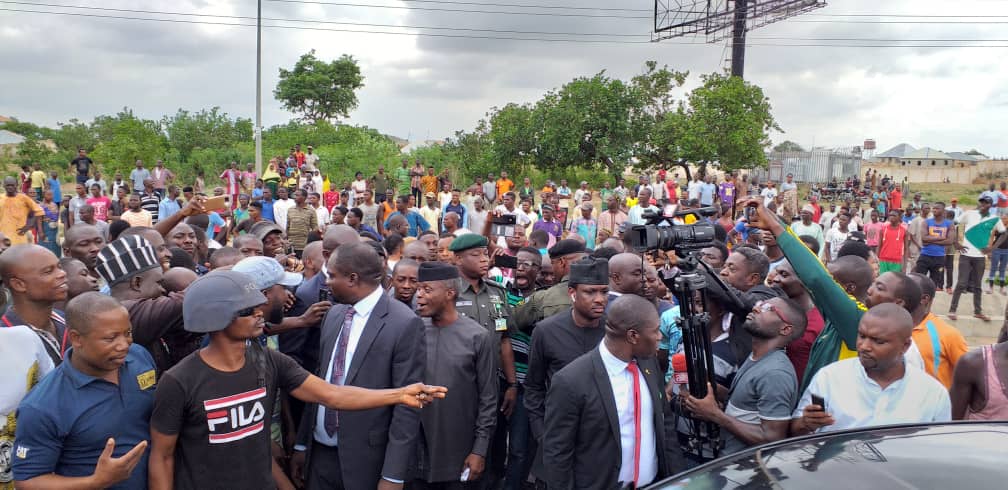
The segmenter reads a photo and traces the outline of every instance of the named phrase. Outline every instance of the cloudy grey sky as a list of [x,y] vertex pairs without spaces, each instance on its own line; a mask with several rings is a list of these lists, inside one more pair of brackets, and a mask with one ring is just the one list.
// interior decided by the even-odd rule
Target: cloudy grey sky
[[[360,61],[366,80],[350,122],[411,139],[441,138],[471,127],[490,107],[532,100],[574,78],[606,70],[611,76],[628,78],[640,72],[648,59],[691,73],[690,85],[695,87],[699,75],[724,68],[725,44],[705,44],[703,38],[674,39],[657,43],[624,43],[650,39],[652,0],[465,0],[432,2],[385,0],[264,0],[263,13],[269,19],[263,33],[264,125],[283,123],[292,117],[271,97],[279,66],[291,67],[299,55],[313,48],[326,60],[348,53]],[[875,137],[881,151],[901,142],[953,151],[976,148],[989,154],[1008,156],[1008,141],[1000,133],[1008,121],[1008,38],[1000,32],[1008,21],[1008,2],[996,0],[921,1],[836,0],[811,14],[751,31],[745,78],[765,88],[785,135],[774,135],[775,142],[789,138],[807,146],[851,146]],[[248,27],[103,18],[95,16],[141,17],[235,24],[254,24],[255,8],[254,0],[0,0],[0,58],[5,66],[0,81],[0,114],[51,125],[74,117],[86,120],[128,106],[144,117],[156,118],[176,110],[219,106],[232,115],[254,117],[255,71],[255,28]],[[624,41],[595,43],[419,36],[417,32],[442,35]],[[72,8],[68,6],[197,14],[186,16]],[[398,32],[404,35],[342,32],[338,29]],[[504,6],[500,4],[582,7],[577,9]],[[499,31],[570,33],[565,35],[508,33]],[[62,15],[11,11],[24,10],[73,13]],[[383,5],[409,8],[373,8],[360,5]],[[427,30],[387,26],[437,27]],[[541,15],[513,15],[500,12],[523,12]],[[978,16],[953,19],[949,14]],[[957,47],[981,44],[998,47]]]

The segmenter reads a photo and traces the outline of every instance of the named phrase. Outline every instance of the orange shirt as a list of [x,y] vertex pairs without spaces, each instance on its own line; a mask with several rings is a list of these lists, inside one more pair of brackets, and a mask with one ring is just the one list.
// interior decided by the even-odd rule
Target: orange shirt
[[[968,351],[968,345],[962,334],[954,327],[945,322],[930,312],[927,317],[913,329],[912,338],[923,358],[926,372],[935,378],[947,388],[951,388],[954,368],[960,357]],[[936,359],[938,364],[937,371],[935,367]],[[936,346],[938,350],[937,357],[935,351]]]
[[420,180],[420,188],[425,194],[429,192],[437,194],[438,190],[438,177],[435,175],[424,175]]
[[40,205],[25,194],[19,193],[12,197],[5,196],[6,194],[0,195],[0,230],[10,239],[11,245],[26,244],[29,238],[27,234],[19,234],[18,231],[25,226],[29,217],[34,216],[39,217],[44,216],[44,212]]
[[514,187],[514,182],[509,179],[498,179],[496,182],[496,186],[497,196],[502,196],[506,193],[511,191]]

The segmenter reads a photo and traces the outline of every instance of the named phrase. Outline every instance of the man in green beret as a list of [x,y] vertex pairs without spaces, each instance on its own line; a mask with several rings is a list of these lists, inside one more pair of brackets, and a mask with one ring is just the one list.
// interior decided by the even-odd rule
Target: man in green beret
[[507,296],[504,286],[487,278],[490,263],[487,238],[477,234],[465,234],[454,239],[448,249],[454,253],[454,262],[459,271],[458,288],[455,307],[459,314],[473,320],[493,334],[495,347],[500,351],[499,392],[499,418],[487,459],[487,469],[484,481],[485,488],[491,488],[503,477],[507,446],[507,419],[513,411],[517,398],[517,380],[512,346],[507,336],[508,318],[511,314],[511,307],[506,300]]

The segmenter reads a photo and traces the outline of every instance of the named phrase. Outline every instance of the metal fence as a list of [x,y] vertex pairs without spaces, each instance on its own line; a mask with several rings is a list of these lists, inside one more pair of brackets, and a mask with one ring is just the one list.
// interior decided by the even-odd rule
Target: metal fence
[[816,149],[811,151],[797,152],[768,152],[769,167],[765,169],[754,169],[749,172],[751,176],[760,182],[764,182],[769,179],[775,182],[781,182],[789,173],[794,175],[794,181],[802,183],[826,183],[835,178],[841,183],[848,177],[859,176],[861,172],[861,148],[856,146],[843,148],[825,149]]

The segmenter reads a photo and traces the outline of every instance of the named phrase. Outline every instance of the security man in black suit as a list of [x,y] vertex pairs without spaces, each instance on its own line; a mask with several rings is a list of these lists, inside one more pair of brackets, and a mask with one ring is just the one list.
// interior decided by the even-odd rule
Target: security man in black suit
[[616,488],[639,488],[684,469],[684,460],[675,435],[674,419],[663,389],[663,376],[655,358],[660,338],[658,313],[651,303],[637,295],[623,295],[610,305],[607,317],[605,338],[599,346],[573,361],[554,375],[547,397],[543,453],[547,484],[550,490],[608,490]]

